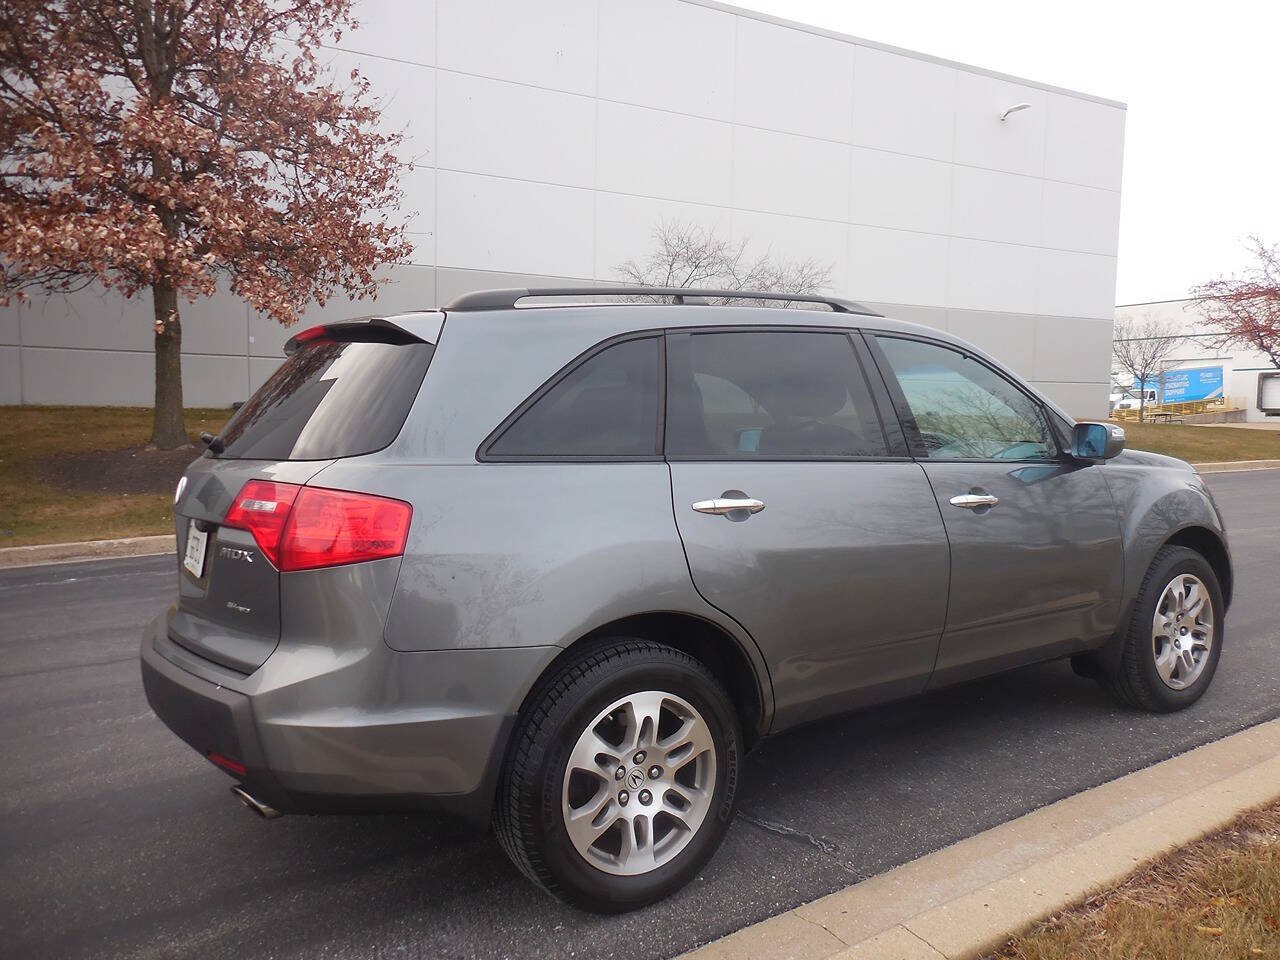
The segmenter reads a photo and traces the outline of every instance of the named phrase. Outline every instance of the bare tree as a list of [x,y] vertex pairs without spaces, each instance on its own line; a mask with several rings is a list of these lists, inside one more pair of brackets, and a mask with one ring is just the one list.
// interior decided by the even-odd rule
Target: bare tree
[[[775,260],[769,251],[755,257],[749,253],[749,241],[731,242],[695,224],[663,221],[653,231],[654,250],[641,260],[629,259],[615,267],[615,273],[627,283],[640,286],[705,287],[736,291],[787,292],[805,295],[820,294],[829,288],[831,267],[811,258],[799,261]],[[717,298],[717,303],[733,302],[760,305],[779,303],[755,298],[726,298]],[[628,298],[633,301],[657,301],[659,297],[640,296]]]
[[1113,353],[1116,363],[1139,384],[1139,418],[1144,421],[1147,385],[1151,377],[1156,376],[1184,338],[1175,324],[1152,313],[1146,313],[1140,318],[1120,318],[1115,321],[1113,335]]

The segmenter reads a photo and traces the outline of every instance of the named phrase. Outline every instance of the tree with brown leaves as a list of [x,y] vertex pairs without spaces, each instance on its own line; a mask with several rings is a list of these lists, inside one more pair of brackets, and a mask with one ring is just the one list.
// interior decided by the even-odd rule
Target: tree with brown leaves
[[[812,259],[794,261],[774,259],[769,253],[750,255],[748,241],[731,242],[695,224],[663,221],[652,232],[654,249],[641,260],[630,259],[615,267],[615,273],[631,285],[713,288],[732,291],[789,292],[806,295],[820,294],[829,287],[831,268]],[[765,301],[733,297],[731,302],[766,305]],[[730,302],[730,298],[719,298],[716,303]],[[780,301],[767,301],[768,305],[778,305]]]
[[1240,277],[1218,277],[1192,289],[1192,298],[1209,325],[1220,332],[1216,346],[1245,345],[1269,356],[1273,364],[1280,368],[1280,247],[1266,245],[1260,238],[1254,237],[1249,244],[1255,261]]
[[180,299],[210,295],[221,278],[252,307],[286,325],[296,321],[300,307],[344,289],[359,297],[374,294],[376,266],[408,256],[402,225],[390,223],[386,212],[399,205],[397,135],[379,132],[367,82],[353,72],[348,87],[332,85],[316,55],[322,43],[336,42],[351,21],[351,0],[5,0],[0,5],[0,297],[22,296],[26,287],[65,292],[96,283],[131,297],[149,288],[154,306],[155,382],[154,444],[167,449],[183,444]]

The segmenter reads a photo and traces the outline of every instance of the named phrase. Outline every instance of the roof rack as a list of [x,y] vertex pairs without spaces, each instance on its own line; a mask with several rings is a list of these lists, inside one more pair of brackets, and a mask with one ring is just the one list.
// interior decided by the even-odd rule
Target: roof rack
[[448,312],[514,309],[521,300],[528,298],[558,297],[635,296],[669,297],[673,303],[681,305],[706,304],[712,299],[738,299],[812,303],[826,305],[834,312],[874,316],[883,316],[874,310],[853,301],[816,295],[779,292],[646,286],[600,287],[566,287],[512,288],[483,290],[462,294],[440,308]]

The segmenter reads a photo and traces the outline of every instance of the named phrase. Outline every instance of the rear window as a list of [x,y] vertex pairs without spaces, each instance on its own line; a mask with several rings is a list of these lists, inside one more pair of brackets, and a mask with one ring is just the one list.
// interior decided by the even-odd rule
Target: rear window
[[423,342],[399,343],[319,340],[300,346],[234,416],[219,435],[222,447],[220,458],[279,460],[317,460],[354,456],[379,450],[390,444],[402,427],[422,382],[435,347]]

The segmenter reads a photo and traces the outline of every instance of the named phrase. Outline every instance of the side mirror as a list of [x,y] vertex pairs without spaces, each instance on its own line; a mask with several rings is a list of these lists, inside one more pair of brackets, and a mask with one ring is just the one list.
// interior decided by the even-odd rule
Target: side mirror
[[1125,432],[1123,428],[1111,424],[1083,422],[1074,425],[1072,439],[1072,454],[1076,459],[1093,462],[1099,462],[1113,458],[1125,449]]

